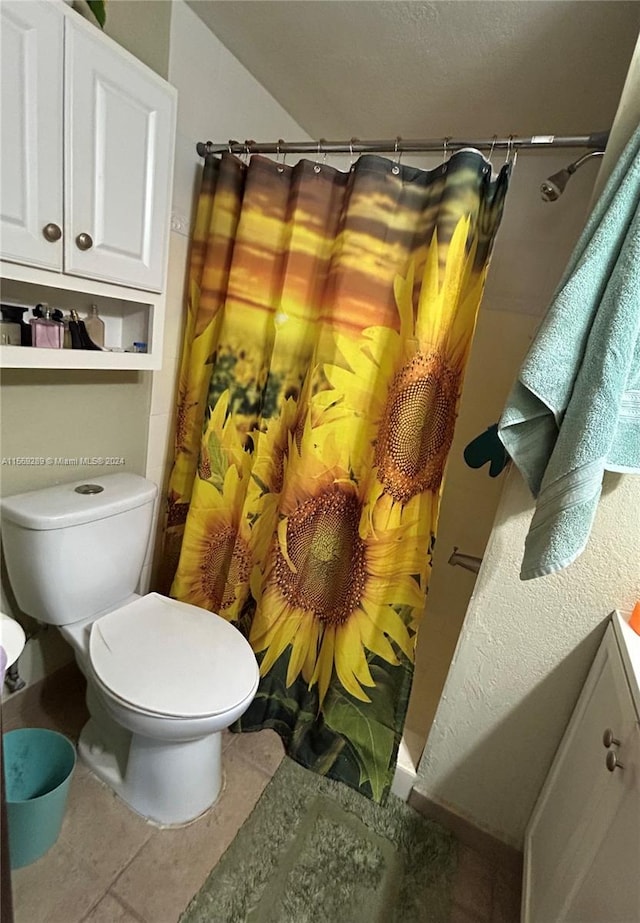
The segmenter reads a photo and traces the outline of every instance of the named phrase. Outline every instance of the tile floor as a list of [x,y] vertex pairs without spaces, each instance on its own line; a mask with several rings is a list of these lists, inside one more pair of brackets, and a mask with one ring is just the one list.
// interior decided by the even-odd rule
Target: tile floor
[[[244,822],[282,759],[283,751],[279,737],[271,731],[241,735],[225,734],[223,745],[225,780],[223,792],[215,806],[200,820],[180,829],[159,830],[129,810],[109,789],[77,763],[62,831],[57,844],[37,862],[12,874],[15,923],[175,923]],[[460,843],[451,923],[516,923],[519,919],[519,882],[516,876]],[[32,701],[22,708],[11,702],[4,709],[4,731],[23,726],[52,727],[75,739],[85,719],[81,679],[71,670],[63,695],[55,690],[41,697],[47,710]]]

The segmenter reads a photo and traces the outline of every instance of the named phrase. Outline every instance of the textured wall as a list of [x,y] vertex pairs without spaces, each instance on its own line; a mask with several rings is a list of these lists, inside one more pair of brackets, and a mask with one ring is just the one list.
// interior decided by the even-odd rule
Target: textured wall
[[[168,75],[171,14],[172,8],[170,0],[109,0],[106,4],[106,19],[104,32],[161,76],[166,79]],[[97,22],[85,0],[73,0],[73,8],[91,22]]]
[[283,0],[203,3],[199,0],[187,0],[227,46],[314,137],[415,138],[453,136],[490,137],[495,133],[577,133],[605,128],[616,105],[640,21],[640,4],[615,0],[523,2],[519,0],[483,0],[479,2],[434,2],[430,0],[313,0]]
[[[416,789],[515,846],[521,846],[528,819],[599,642],[607,614],[614,608],[629,609],[640,595],[640,477],[608,475],[587,550],[571,567],[557,574],[522,584],[518,575],[525,535],[533,510],[532,501],[517,471],[512,472],[506,485],[477,584],[420,767]],[[640,120],[640,51],[637,47],[611,138],[618,150]],[[611,163],[602,165],[605,174]]]
[[531,497],[516,470],[509,477],[454,658],[420,766],[416,790],[449,807],[510,844],[521,847],[526,824],[601,637],[603,620],[615,608],[629,608],[640,590],[640,479],[608,476],[588,549],[567,571],[523,584],[518,577],[524,539],[532,512]]

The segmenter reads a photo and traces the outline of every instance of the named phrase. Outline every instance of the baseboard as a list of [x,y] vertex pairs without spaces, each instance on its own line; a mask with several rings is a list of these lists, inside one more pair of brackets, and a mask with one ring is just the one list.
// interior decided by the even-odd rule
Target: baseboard
[[515,875],[521,878],[523,867],[523,855],[521,851],[497,838],[476,826],[470,821],[413,789],[408,798],[408,804],[425,817],[436,822],[452,832],[458,840],[475,851],[492,858],[497,865],[509,870]]
[[417,771],[406,740],[403,735],[399,746],[395,773],[391,788],[391,793],[402,800],[407,802],[417,778]]

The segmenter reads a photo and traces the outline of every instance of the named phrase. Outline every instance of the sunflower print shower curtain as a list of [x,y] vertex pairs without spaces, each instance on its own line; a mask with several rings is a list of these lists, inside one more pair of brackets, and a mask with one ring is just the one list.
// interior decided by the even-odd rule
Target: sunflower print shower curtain
[[294,168],[254,155],[249,166],[230,155],[206,160],[191,252],[186,321],[177,410],[175,460],[170,480],[163,576],[172,596],[220,614],[246,635],[260,664],[261,685],[235,730],[277,729],[293,759],[383,802],[392,781],[411,685],[417,632],[423,614],[445,465],[488,264],[508,185],[508,165],[496,176],[479,152],[463,150],[430,172],[396,164],[381,156],[362,156],[347,173],[302,159]]

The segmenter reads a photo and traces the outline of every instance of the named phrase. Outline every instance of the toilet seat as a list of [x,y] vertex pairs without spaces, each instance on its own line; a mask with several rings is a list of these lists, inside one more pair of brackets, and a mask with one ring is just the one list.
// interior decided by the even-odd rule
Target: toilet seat
[[[195,721],[207,719],[225,714],[226,710],[194,716],[189,716],[170,714],[163,712],[152,711],[133,704],[131,701],[124,699],[101,681],[94,672],[92,679],[95,684],[111,701],[124,708],[139,715],[151,718],[161,718],[167,722],[183,722],[190,719]],[[254,683],[244,699],[237,703],[233,708],[241,707],[246,702],[248,706],[255,695],[259,680],[259,675],[257,670]]]
[[251,647],[241,633],[222,617],[198,607],[151,593],[101,617],[92,624],[89,646],[91,666],[100,685],[122,703],[143,714],[180,718],[196,718],[223,714],[234,709],[253,694],[258,680],[258,666]]

